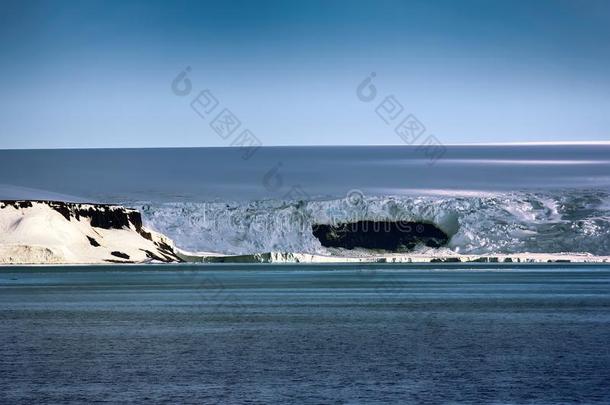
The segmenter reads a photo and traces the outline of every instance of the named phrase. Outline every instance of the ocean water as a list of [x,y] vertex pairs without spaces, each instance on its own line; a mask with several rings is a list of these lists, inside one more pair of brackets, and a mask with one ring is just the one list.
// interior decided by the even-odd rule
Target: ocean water
[[[273,251],[344,254],[324,248],[311,232],[313,225],[364,220],[425,222],[434,224],[448,234],[450,241],[444,248],[454,253],[483,254],[537,252],[586,252],[598,255],[610,255],[610,144],[582,145],[447,146],[441,151],[405,146],[351,147],[264,147],[255,151],[232,148],[66,150],[0,150],[0,199],[37,198],[126,204],[141,211],[146,225],[169,236],[184,250],[240,254]],[[418,253],[426,253],[426,248],[420,247]]]
[[398,403],[506,403],[550,404],[567,403],[610,403],[610,267],[597,265],[375,265],[244,265],[72,266],[3,268],[0,274],[0,400],[1,404],[122,402],[145,403],[302,403],[321,404]]

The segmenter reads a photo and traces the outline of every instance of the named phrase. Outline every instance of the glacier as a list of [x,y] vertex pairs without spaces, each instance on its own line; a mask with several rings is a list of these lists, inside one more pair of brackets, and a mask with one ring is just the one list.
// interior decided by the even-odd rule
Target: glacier
[[[356,252],[324,247],[311,231],[313,225],[361,221],[406,221],[430,223],[449,235],[449,241],[444,248],[447,253],[466,254],[566,253],[574,252],[602,255],[610,254],[610,193],[598,190],[559,190],[555,192],[518,192],[456,197],[432,196],[367,196],[354,200],[349,198],[300,200],[280,200],[188,202],[138,202],[132,205],[142,213],[144,223],[149,227],[168,236],[181,248],[193,252],[201,251],[243,255],[265,252],[287,252],[332,255],[352,255]],[[435,250],[425,246],[419,246],[412,252],[423,254]]]

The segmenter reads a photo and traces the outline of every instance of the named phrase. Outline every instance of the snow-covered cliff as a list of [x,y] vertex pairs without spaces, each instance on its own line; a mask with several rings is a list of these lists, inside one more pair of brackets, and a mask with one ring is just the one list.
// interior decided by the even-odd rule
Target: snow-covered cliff
[[172,241],[160,234],[143,227],[141,217],[138,211],[116,205],[75,203],[52,201],[0,201],[0,263],[10,264],[95,263],[139,263],[155,261],[164,262],[181,261],[175,254]]

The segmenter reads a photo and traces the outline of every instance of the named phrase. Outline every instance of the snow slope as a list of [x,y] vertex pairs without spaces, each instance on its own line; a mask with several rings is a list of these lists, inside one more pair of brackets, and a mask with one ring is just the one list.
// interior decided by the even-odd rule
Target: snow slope
[[49,201],[0,201],[0,263],[13,264],[29,264],[68,263],[73,264],[114,263],[138,263],[155,261],[164,262],[181,261],[174,253],[173,242],[162,235],[142,227],[140,214],[136,211],[121,206],[97,204],[85,204]]

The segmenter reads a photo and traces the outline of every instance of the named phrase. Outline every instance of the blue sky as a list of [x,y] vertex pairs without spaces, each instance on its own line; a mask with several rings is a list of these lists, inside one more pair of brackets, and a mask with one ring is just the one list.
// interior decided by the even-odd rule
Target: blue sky
[[[233,140],[222,138],[209,127],[213,117],[202,118],[191,109],[190,102],[201,90],[209,89],[222,107],[230,109],[241,122],[240,129],[249,129],[265,145],[400,144],[401,140],[374,110],[384,97],[392,95],[404,108],[404,114],[414,114],[442,143],[610,140],[610,1],[579,1],[241,1],[215,2],[161,1],[4,1],[0,5],[0,148],[219,146],[228,146]],[[356,95],[356,87],[373,71],[378,97],[371,103],[362,102]],[[189,65],[192,90],[188,96],[177,96],[171,91],[172,80]]]

